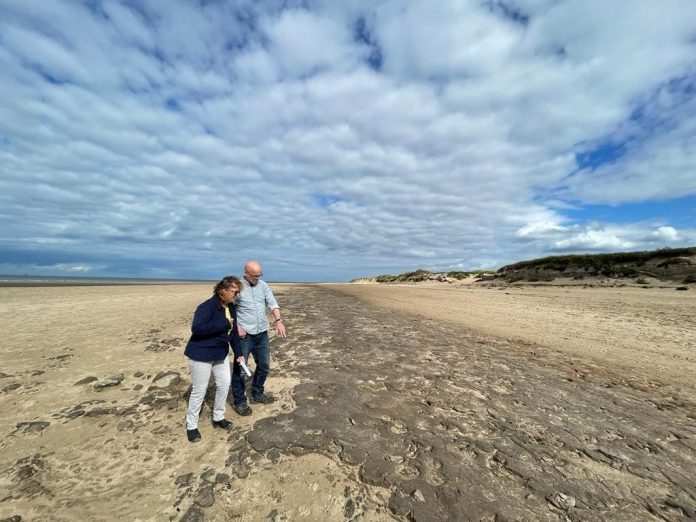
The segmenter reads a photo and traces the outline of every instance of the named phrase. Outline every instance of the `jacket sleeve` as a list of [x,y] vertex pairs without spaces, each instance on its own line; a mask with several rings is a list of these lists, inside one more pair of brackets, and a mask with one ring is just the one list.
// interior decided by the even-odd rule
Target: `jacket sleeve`
[[243,356],[243,352],[242,350],[241,343],[237,326],[236,309],[234,305],[231,305],[230,307],[233,320],[232,328],[229,340],[231,346],[234,353],[234,360],[241,356]]
[[215,314],[215,310],[207,303],[203,303],[196,308],[193,320],[191,330],[194,335],[209,336],[227,332],[230,327],[229,321],[222,315]]

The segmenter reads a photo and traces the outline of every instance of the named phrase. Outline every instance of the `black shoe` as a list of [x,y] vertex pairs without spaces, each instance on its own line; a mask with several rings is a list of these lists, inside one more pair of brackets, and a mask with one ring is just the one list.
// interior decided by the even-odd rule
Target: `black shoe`
[[219,421],[214,421],[212,422],[213,426],[217,428],[221,428],[227,430],[231,430],[233,425],[232,422],[229,421],[225,419],[223,419]]
[[263,394],[258,396],[252,396],[251,398],[251,402],[253,403],[264,404],[270,404],[274,402],[275,398],[274,397],[270,395]]
[[249,407],[247,403],[243,403],[239,405],[234,405],[233,409],[238,415],[243,416],[247,416],[251,414],[253,410]]
[[193,443],[201,440],[201,435],[197,428],[192,430],[187,430],[187,435],[188,441]]

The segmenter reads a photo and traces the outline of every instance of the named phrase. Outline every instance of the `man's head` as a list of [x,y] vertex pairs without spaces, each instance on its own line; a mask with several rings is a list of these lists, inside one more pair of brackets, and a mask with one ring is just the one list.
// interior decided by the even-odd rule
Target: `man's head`
[[262,268],[259,262],[254,260],[250,260],[245,263],[244,268],[244,278],[250,285],[254,286],[263,275]]

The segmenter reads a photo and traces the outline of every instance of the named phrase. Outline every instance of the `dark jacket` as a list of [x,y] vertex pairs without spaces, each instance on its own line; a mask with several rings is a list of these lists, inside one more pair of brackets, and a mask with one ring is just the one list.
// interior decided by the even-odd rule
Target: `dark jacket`
[[232,346],[235,359],[243,354],[237,329],[236,310],[233,302],[228,305],[232,319],[232,324],[227,320],[222,302],[214,294],[210,299],[200,304],[195,311],[191,328],[192,334],[186,346],[184,354],[189,358],[199,361],[210,361],[223,360],[228,354],[230,345]]

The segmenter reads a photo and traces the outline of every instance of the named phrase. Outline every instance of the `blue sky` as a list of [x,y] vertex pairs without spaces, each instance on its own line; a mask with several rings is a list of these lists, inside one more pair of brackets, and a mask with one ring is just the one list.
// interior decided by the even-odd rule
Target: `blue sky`
[[690,0],[608,2],[591,0],[423,1],[97,1],[0,1],[0,273],[17,274],[208,278],[239,272],[245,259],[260,258],[268,279],[331,281],[424,268],[444,270],[495,268],[511,262],[560,253],[624,251],[696,245],[696,3]]

